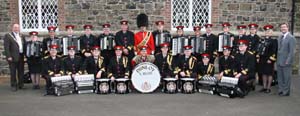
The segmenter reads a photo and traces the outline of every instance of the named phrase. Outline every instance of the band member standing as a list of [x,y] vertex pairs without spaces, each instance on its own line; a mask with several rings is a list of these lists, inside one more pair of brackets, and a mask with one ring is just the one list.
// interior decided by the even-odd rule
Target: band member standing
[[81,57],[80,56],[76,56],[75,54],[76,46],[69,46],[68,49],[68,56],[64,58],[63,59],[62,65],[64,73],[64,74],[69,75],[73,77],[76,75],[80,75],[86,72],[84,71],[83,70],[81,66],[83,63],[83,61]]
[[40,78],[42,71],[42,42],[38,41],[38,32],[34,31],[33,31],[29,33],[30,35],[31,40],[26,43],[26,52],[27,62],[31,79],[32,80],[33,88],[34,89],[40,89],[39,82],[40,82]]
[[105,70],[106,72],[105,66],[106,66],[104,62],[105,60],[103,59],[105,58],[100,55],[100,47],[98,46],[94,46],[92,49],[92,56],[86,58],[83,65],[83,69],[81,70],[86,70],[88,74],[94,74],[96,78],[99,78],[107,76],[105,75]]
[[[176,35],[173,36],[171,40],[171,51],[172,49],[171,54],[176,57],[174,58],[176,59],[181,55],[183,55],[183,46],[190,45],[191,45],[191,43],[190,39],[186,36],[184,36],[184,26],[177,26],[176,29],[177,27]],[[174,43],[175,41],[176,43],[175,45],[178,45],[176,46],[174,46]],[[177,50],[174,50],[175,49]]]
[[12,32],[5,34],[4,39],[4,52],[8,62],[10,71],[11,78],[10,82],[11,82],[12,91],[17,91],[18,89],[22,89],[24,86],[23,82],[24,68],[24,62],[25,42],[25,38],[24,36],[20,34],[20,28],[18,24],[13,24],[12,31]]
[[48,95],[52,93],[51,92],[50,88],[52,85],[51,81],[51,77],[58,77],[63,75],[64,74],[62,65],[62,61],[61,57],[57,56],[57,53],[58,45],[51,45],[50,47],[49,56],[45,56],[42,62],[43,64],[43,76],[45,77],[46,81],[46,91]]
[[206,30],[205,34],[202,35],[202,37],[204,37],[205,42],[206,40],[205,45],[205,53],[209,53],[210,57],[211,55],[210,59],[210,63],[214,64],[215,59],[218,55],[217,49],[218,47],[218,38],[214,33],[213,35],[212,30],[213,24],[205,24],[205,30]]
[[226,41],[226,43],[218,40],[218,44],[217,42],[218,48],[218,53],[221,57],[222,53],[221,51],[223,50],[220,51],[220,49],[223,49],[219,47],[228,46],[233,47],[233,44],[232,46],[234,39],[234,34],[230,32],[230,30],[231,24],[227,22],[226,22],[222,24],[223,30],[223,32],[218,34],[218,36],[219,38],[222,34],[223,38],[229,39],[229,41],[225,40],[222,41]]
[[232,54],[234,54],[232,55],[239,53],[239,47],[238,43],[239,45],[238,41],[244,39],[242,40],[247,40],[249,42],[248,50],[249,51],[250,51],[249,49],[251,46],[251,45],[250,41],[249,41],[247,36],[246,34],[246,30],[247,26],[245,25],[239,25],[237,26],[238,34],[238,35],[234,37],[233,46],[233,50],[232,48],[233,52]]
[[294,36],[290,33],[289,32],[289,27],[288,23],[284,23],[280,24],[280,29],[282,33],[277,40],[278,40],[277,63],[277,73],[279,89],[279,95],[282,96],[289,96],[290,94],[291,79],[292,73],[292,65],[294,60],[296,45],[296,40]]
[[92,33],[93,26],[91,25],[85,25],[83,26],[84,30],[84,35],[83,35],[79,37],[80,42],[80,46],[81,56],[83,56],[83,58],[89,57],[92,56],[91,52],[91,48],[94,46],[99,44],[99,42],[97,40],[96,35],[95,37]]
[[260,39],[260,38],[257,34],[257,28],[260,26],[256,25],[258,24],[252,23],[248,25],[250,32],[250,33],[247,38],[248,38],[249,42],[249,46],[248,50],[254,53],[256,52],[256,50],[258,43]]
[[173,74],[173,57],[172,55],[168,53],[169,49],[169,43],[165,42],[167,43],[164,43],[160,44],[161,50],[161,52],[156,54],[155,57],[155,59],[154,64],[158,67],[162,78],[171,77],[175,76]]
[[154,54],[155,50],[155,45],[153,36],[151,32],[149,31],[147,31],[148,23],[148,16],[145,14],[139,14],[137,17],[137,25],[140,30],[140,31],[135,34],[134,37],[135,54],[140,54],[140,49],[142,46],[146,46],[147,48],[146,47],[147,51],[147,54]]
[[185,46],[183,47],[184,49],[184,55],[179,56],[179,57],[175,62],[175,68],[174,70],[175,78],[182,78],[187,77],[196,78],[196,74],[193,71],[195,70],[195,66],[197,63],[197,58],[193,56],[192,55],[192,46]]
[[127,57],[122,55],[123,50],[123,46],[116,46],[114,47],[115,51],[115,55],[114,57],[110,59],[110,62],[108,66],[107,65],[108,78],[111,78],[112,81],[116,80],[114,79],[123,78],[129,78],[130,66],[129,68],[130,63]]
[[132,66],[133,67],[143,62],[149,62],[153,63],[155,61],[155,57],[153,55],[149,55],[147,50],[147,46],[144,46],[140,47],[140,54],[135,56],[131,62]]
[[220,71],[218,79],[220,80],[223,76],[232,77],[234,77],[233,73],[235,70],[235,58],[230,54],[231,52],[231,47],[229,46],[223,46],[223,54],[219,59],[219,73]]
[[124,48],[122,53],[126,56],[127,56],[129,61],[131,61],[134,56],[134,33],[127,28],[129,28],[128,25],[128,21],[124,20],[123,20],[120,22],[121,26],[121,30],[116,33],[115,40],[117,46],[123,46]]
[[48,31],[49,37],[48,37],[44,39],[43,40],[43,48],[44,56],[48,56],[49,54],[51,44],[52,45],[58,45],[59,49],[58,47],[58,55],[62,55],[63,54],[62,47],[63,47],[62,44],[62,39],[57,37],[55,32],[57,27],[53,26],[49,26],[48,28],[47,26]]
[[240,88],[242,93],[240,94],[241,96],[239,97],[244,97],[249,91],[249,87],[247,83],[248,80],[256,78],[255,77],[255,58],[254,54],[248,51],[247,50],[248,44],[249,44],[247,40],[244,40],[242,39],[238,41],[239,49],[239,53],[238,53],[235,55],[236,69],[234,73],[235,78],[237,78],[239,79],[238,84],[239,88]]
[[[63,49],[66,50],[67,50],[67,47],[70,46],[77,46],[77,49],[79,44],[78,41],[79,43],[78,37],[73,34],[74,33],[73,29],[76,27],[73,25],[67,25],[66,28],[67,32],[67,36],[64,38],[67,38],[67,43],[66,45],[68,46],[63,46]],[[75,50],[76,54],[80,54],[79,53],[78,49]],[[64,52],[66,53],[62,53],[65,55],[67,55],[67,51]],[[64,42],[63,44],[65,44]]]
[[153,31],[152,33],[154,38],[155,46],[155,54],[161,52],[160,49],[160,44],[165,43],[165,42],[170,43],[171,35],[169,31],[165,30],[164,29],[164,21],[157,21],[155,22],[157,30]]
[[[198,57],[199,56],[203,53],[204,53],[204,40],[198,40],[200,39],[204,39],[199,37],[203,37],[201,35],[201,26],[195,26],[193,27],[194,33],[194,35],[189,37],[190,41],[191,41],[190,44],[192,47],[193,45],[193,51],[192,51],[194,56]],[[201,45],[198,45],[200,43],[196,43],[197,40],[201,41],[200,44]],[[197,44],[193,44],[192,42],[193,41]],[[198,46],[200,47],[198,49]]]
[[209,54],[208,53],[204,53],[200,55],[202,56],[201,57],[202,61],[200,63],[200,61],[198,62],[194,72],[197,73],[197,79],[201,79],[202,77],[207,76],[211,77],[214,76],[214,66],[213,64],[209,62],[210,58]]
[[113,57],[114,56],[114,52],[113,48],[115,45],[115,37],[113,33],[111,33],[110,27],[111,25],[107,23],[102,25],[103,29],[103,33],[99,35],[98,40],[100,44],[101,49],[101,53],[104,58],[105,67],[106,66],[107,66],[109,62],[109,59]]
[[260,74],[262,74],[263,84],[263,89],[259,91],[261,92],[270,93],[271,91],[271,84],[273,80],[274,70],[274,63],[276,62],[277,46],[277,42],[276,40],[271,38],[273,26],[271,25],[266,25],[265,27],[264,25],[265,34],[265,38],[260,39],[259,43],[258,47],[259,46],[257,53],[257,59],[260,69]]

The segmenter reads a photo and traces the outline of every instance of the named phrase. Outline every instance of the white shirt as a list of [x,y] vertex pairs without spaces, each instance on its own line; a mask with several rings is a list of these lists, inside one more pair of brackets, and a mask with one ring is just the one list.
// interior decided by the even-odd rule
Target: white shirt
[[14,33],[16,40],[16,41],[19,46],[19,53],[23,53],[23,46],[21,37],[20,37],[19,33]]
[[287,32],[283,34],[283,38],[281,39],[285,39],[287,35],[289,32]]

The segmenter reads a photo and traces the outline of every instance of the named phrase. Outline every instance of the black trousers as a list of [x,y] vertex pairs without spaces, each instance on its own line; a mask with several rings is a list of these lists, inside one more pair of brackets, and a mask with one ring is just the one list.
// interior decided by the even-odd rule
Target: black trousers
[[19,61],[17,62],[9,62],[9,66],[11,78],[11,87],[17,87],[21,88],[25,85],[23,83],[24,67],[24,59],[23,55],[21,55]]

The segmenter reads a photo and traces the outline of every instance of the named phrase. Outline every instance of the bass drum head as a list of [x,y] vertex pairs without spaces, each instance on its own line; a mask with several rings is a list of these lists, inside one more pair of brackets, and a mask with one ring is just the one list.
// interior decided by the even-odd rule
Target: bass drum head
[[131,80],[133,85],[136,90],[142,93],[148,93],[152,92],[156,89],[157,89],[160,83],[160,80],[161,76],[157,67],[153,64],[149,62],[144,62],[139,64],[133,69],[132,76]]

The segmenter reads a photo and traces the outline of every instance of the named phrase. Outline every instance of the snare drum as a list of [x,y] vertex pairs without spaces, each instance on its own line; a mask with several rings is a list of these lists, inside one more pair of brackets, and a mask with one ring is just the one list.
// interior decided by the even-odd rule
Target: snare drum
[[149,93],[155,91],[158,87],[159,86],[161,77],[158,67],[152,63],[148,62],[143,62],[139,64],[133,69],[132,76],[131,80],[133,85],[136,90],[142,93]]
[[120,79],[116,79],[115,82],[116,83],[115,86],[115,93],[120,94],[124,94],[129,93],[129,79],[127,78],[118,78]]
[[96,88],[97,94],[109,94],[111,91],[111,80],[109,79],[96,79]]
[[163,81],[163,89],[164,87],[163,91],[166,93],[171,93],[169,94],[176,93],[177,93],[177,89],[178,79],[174,78],[164,78]]
[[179,79],[181,80],[181,89],[182,93],[191,94],[189,93],[194,93],[195,85],[195,79],[193,78],[183,78]]

